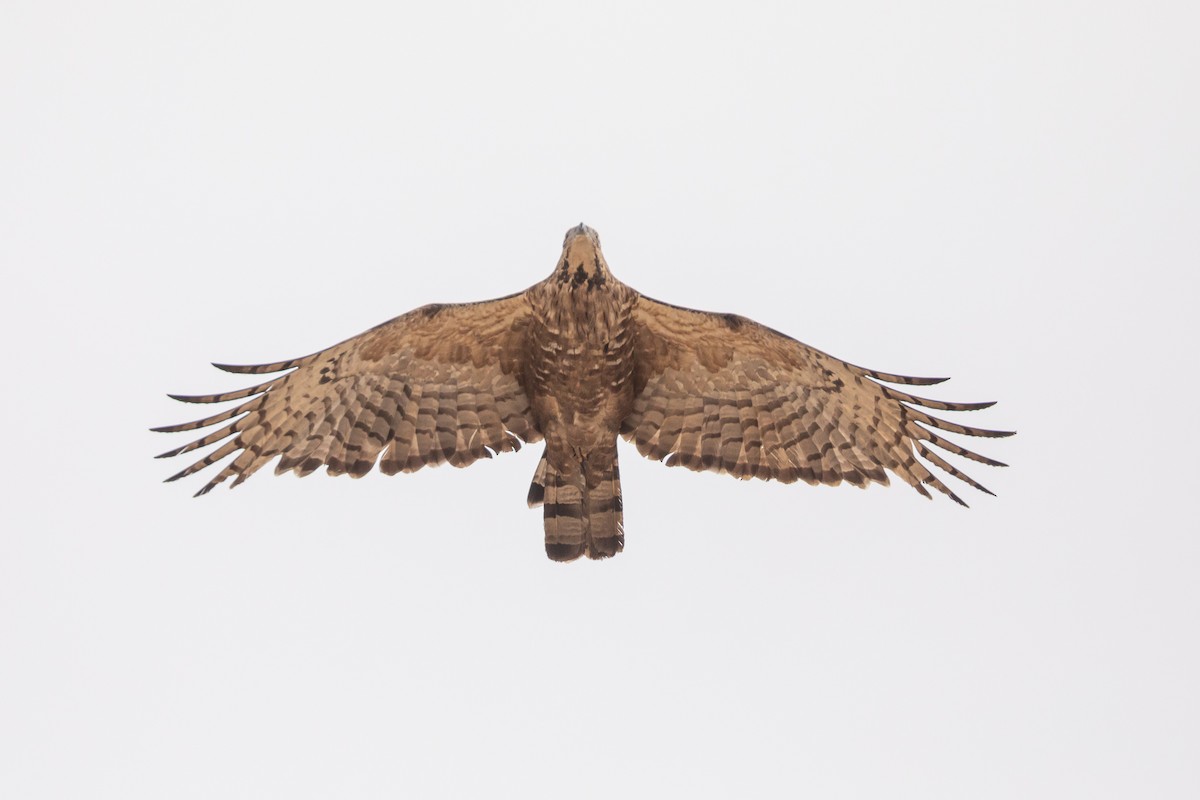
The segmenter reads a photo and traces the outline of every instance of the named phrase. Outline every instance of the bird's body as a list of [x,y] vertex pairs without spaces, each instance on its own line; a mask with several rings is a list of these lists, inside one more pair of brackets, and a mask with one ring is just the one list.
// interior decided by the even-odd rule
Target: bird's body
[[200,493],[233,476],[235,485],[278,455],[277,472],[292,470],[303,476],[324,465],[331,474],[363,475],[377,463],[388,475],[446,462],[457,466],[544,439],[547,444],[531,485],[528,503],[543,506],[546,552],[555,561],[608,557],[623,549],[621,489],[617,461],[617,436],[631,440],[641,454],[677,465],[783,482],[886,484],[889,470],[928,496],[926,483],[962,503],[916,456],[984,491],[988,491],[924,446],[929,443],[970,459],[1000,465],[933,434],[932,428],[980,436],[1003,436],[1009,433],[962,426],[929,416],[918,407],[956,411],[984,408],[992,403],[951,403],[915,397],[879,383],[929,384],[939,381],[893,375],[857,368],[744,318],[680,308],[646,298],[611,275],[594,231],[581,224],[568,232],[554,273],[523,293],[482,303],[424,306],[333,347],[300,359],[250,367],[217,366],[240,373],[292,372],[242,391],[176,399],[202,403],[249,399],[234,409],[194,422],[155,430],[183,431],[229,422],[216,432],[163,455],[172,456],[234,437],[170,480],[188,475],[232,454],[238,454]]
[[637,293],[611,276],[593,232],[581,226],[578,235],[570,235],[557,267],[548,279],[528,290],[531,308],[525,376],[534,421],[547,443],[530,495],[530,504],[543,504],[547,551],[554,560],[570,560],[584,554],[596,558],[617,553],[623,546],[623,522],[617,458],[617,439],[620,427],[633,405],[634,326],[633,313]]

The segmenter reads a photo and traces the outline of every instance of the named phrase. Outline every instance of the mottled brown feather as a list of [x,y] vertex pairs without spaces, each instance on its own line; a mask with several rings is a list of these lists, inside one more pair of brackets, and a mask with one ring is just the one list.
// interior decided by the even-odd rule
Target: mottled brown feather
[[926,445],[987,465],[1004,465],[936,435],[935,430],[980,437],[1011,435],[933,417],[925,411],[963,412],[993,405],[925,399],[884,384],[927,386],[945,381],[869,370],[833,357],[744,317],[691,310],[643,297],[611,276],[594,231],[582,225],[569,231],[553,274],[524,293],[481,303],[424,306],[318,353],[261,365],[214,365],[237,374],[282,373],[246,389],[207,395],[170,395],[186,403],[241,403],[199,420],[153,429],[175,433],[219,426],[202,437],[162,454],[165,458],[215,445],[214,449],[167,480],[177,480],[231,457],[198,495],[229,479],[234,487],[277,458],[275,472],[365,475],[376,465],[387,475],[448,463],[458,468],[544,439],[546,443],[527,500],[542,509],[546,553],[556,561],[610,557],[624,547],[623,508],[616,445],[620,434],[643,455],[676,466],[786,483],[886,485],[892,473],[929,498],[931,488],[965,504],[929,466],[990,494],[988,490]]
[[521,294],[482,303],[423,307],[316,354],[299,359],[249,367],[218,366],[231,372],[258,373],[295,369],[288,374],[248,389],[216,395],[177,398],[189,402],[219,402],[257,396],[244,405],[197,422],[159,428],[165,431],[190,430],[245,415],[216,432],[162,455],[171,457],[235,436],[222,447],[169,479],[175,481],[236,452],[241,453],[200,490],[201,495],[232,476],[235,486],[275,457],[281,458],[277,470],[308,474],[324,464],[331,474],[365,475],[386,449],[384,471],[411,471],[441,462],[463,467],[492,453],[518,449],[519,439],[531,442],[542,438],[529,418],[529,402],[516,371],[520,356],[508,351],[520,349],[530,306]]
[[[967,411],[989,407],[992,403],[955,403],[916,397],[880,384],[881,380],[925,386],[945,379],[915,378],[868,370],[850,364],[743,317],[690,310],[640,296],[634,311],[636,395],[631,413],[623,420],[622,433],[645,456],[695,470],[711,470],[736,476],[837,485],[844,481],[857,486],[887,482],[889,470],[923,493],[929,484],[959,503],[963,502],[913,455],[929,453],[922,440],[985,463],[1000,465],[939,438],[917,423],[966,435],[992,437],[1012,435],[941,420],[911,407],[917,405],[944,411]],[[936,456],[929,463],[982,490],[978,483]]]

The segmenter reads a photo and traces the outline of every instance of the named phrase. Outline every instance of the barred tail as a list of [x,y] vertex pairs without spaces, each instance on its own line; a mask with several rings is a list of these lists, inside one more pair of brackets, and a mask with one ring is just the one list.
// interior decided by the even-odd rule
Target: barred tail
[[617,455],[614,447],[610,457],[601,458],[597,463],[590,459],[585,463],[587,526],[589,548],[587,554],[589,558],[598,559],[610,557],[622,551],[624,542],[623,527],[623,507]]
[[623,518],[619,473],[614,449],[611,458],[600,458],[596,461],[587,461],[570,475],[565,474],[550,464],[544,452],[533,479],[528,498],[530,507],[543,506],[546,553],[550,559],[563,562],[572,561],[584,555],[592,559],[602,559],[616,554],[623,549]]

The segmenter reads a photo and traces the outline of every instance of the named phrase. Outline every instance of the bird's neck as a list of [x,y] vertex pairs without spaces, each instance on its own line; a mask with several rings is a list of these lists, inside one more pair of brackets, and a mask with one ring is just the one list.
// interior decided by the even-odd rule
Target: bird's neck
[[581,279],[576,277],[577,273],[564,273],[561,268],[530,292],[530,299],[536,318],[547,331],[568,341],[584,343],[602,348],[613,340],[623,337],[636,295],[631,289],[615,279],[601,265],[599,270],[591,271],[583,270]]

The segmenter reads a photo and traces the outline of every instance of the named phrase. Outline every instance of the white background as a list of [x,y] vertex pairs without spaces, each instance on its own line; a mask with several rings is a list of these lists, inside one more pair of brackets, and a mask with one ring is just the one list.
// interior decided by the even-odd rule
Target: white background
[[[810,796],[879,798],[1200,797],[1196,372],[1200,142],[1196,5],[1184,2],[447,4],[4,3],[0,12],[0,326],[3,336],[3,532],[0,536],[0,795],[13,798]],[[206,362],[256,363],[306,354],[426,302],[482,299],[523,289],[551,272],[564,230],[582,220],[599,230],[614,274],[652,297],[752,317],[853,362],[893,372],[955,376],[927,393],[949,400],[1001,400],[968,422],[1020,431],[1015,439],[972,442],[1012,468],[967,464],[997,499],[960,488],[972,509],[893,488],[778,486],[667,469],[622,446],[628,547],[609,562],[557,565],[544,558],[540,514],[523,505],[540,446],[471,467],[361,480],[257,476],[241,489],[190,499],[204,479],[159,484],[183,464],[150,459],[186,439],[145,430],[202,414],[163,397],[246,386]]]

